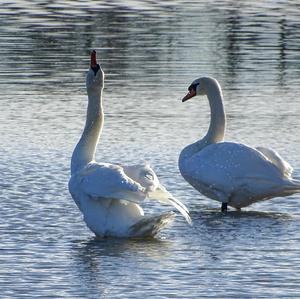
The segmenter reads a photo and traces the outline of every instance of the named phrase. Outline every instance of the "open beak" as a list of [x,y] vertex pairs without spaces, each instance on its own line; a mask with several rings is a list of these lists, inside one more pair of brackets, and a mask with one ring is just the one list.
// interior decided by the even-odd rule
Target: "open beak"
[[184,102],[195,96],[196,96],[196,91],[193,89],[192,88],[182,100],[182,102]]

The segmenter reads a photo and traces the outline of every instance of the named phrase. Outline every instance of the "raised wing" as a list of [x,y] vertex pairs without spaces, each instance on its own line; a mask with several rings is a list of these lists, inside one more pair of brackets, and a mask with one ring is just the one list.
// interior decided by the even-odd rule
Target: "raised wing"
[[79,183],[81,190],[86,194],[94,198],[104,198],[121,199],[135,202],[139,203],[145,199],[146,195],[145,189],[138,183],[134,181],[124,173],[124,172],[121,166],[105,163],[97,164],[99,163],[89,163],[86,167],[76,174],[77,178],[77,183]]
[[156,200],[164,203],[173,205],[185,218],[190,225],[191,221],[187,207],[178,200],[173,197],[159,182],[154,172],[153,172],[151,177],[149,171],[149,166],[134,167],[135,173],[132,178],[129,175],[128,167],[126,168],[126,174],[122,166],[105,163],[89,163],[86,167],[72,176],[70,182],[70,190],[73,187],[87,195],[92,197],[96,200],[101,200],[101,198],[107,198],[132,201],[139,204],[146,199]]
[[147,193],[147,198],[152,200],[156,200],[163,203],[174,206],[184,217],[189,224],[192,222],[190,217],[189,212],[185,205],[171,195],[160,183],[154,171],[149,164],[141,164],[143,165],[123,166],[123,168],[126,174],[135,181],[139,183],[143,187],[144,187]]
[[152,200],[157,200],[163,203],[167,204],[172,205],[183,215],[187,222],[191,225],[192,221],[189,214],[189,211],[185,205],[181,202],[172,196],[165,188],[165,187],[160,184],[157,188],[156,190],[147,193],[147,198],[151,199]]

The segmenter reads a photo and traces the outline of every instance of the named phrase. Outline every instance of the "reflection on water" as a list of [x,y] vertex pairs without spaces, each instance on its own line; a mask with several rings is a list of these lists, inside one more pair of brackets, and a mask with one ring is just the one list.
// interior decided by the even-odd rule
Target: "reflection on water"
[[[142,240],[107,239],[101,240],[94,238],[87,241],[80,241],[73,244],[70,252],[70,256],[72,260],[72,266],[75,277],[79,281],[84,281],[84,285],[89,288],[95,288],[101,293],[111,297],[120,293],[126,294],[132,288],[132,284],[144,284],[147,280],[143,281],[139,276],[145,274],[148,279],[156,275],[152,264],[158,263],[162,267],[168,268],[168,263],[165,262],[169,254],[169,250],[172,249],[172,245],[169,241],[156,239]],[[137,294],[143,294],[143,291],[136,287]]]
[[88,241],[78,242],[73,245],[76,245],[74,249],[78,250],[78,257],[84,260],[91,260],[109,256],[114,257],[119,257],[126,258],[126,256],[130,256],[141,255],[150,257],[158,260],[163,256],[166,251],[167,253],[168,241],[157,238],[141,239],[121,239],[109,238],[101,239],[94,237]]
[[[277,298],[298,296],[300,274],[299,195],[258,203],[240,213],[231,211],[226,216],[219,214],[219,205],[196,192],[179,175],[177,161],[180,150],[187,144],[204,135],[209,121],[209,107],[204,97],[184,105],[179,101],[192,80],[204,74],[216,77],[223,89],[228,120],[226,139],[274,148],[293,165],[296,177],[300,177],[299,135],[300,53],[300,8],[297,1],[166,1],[41,1],[36,3],[25,1],[8,1],[0,7],[0,97],[1,101],[0,124],[1,144],[0,183],[1,201],[0,288],[2,296],[13,298],[29,297],[96,298],[200,298],[207,297],[230,298]],[[104,95],[106,122],[97,153],[98,161],[129,164],[148,160],[169,190],[190,208],[194,225],[190,228],[179,215],[172,227],[166,230],[155,240],[96,240],[87,229],[67,190],[70,156],[83,128],[86,107],[85,74],[88,66],[89,52],[94,47],[97,51],[106,76]],[[145,209],[148,213],[158,212],[158,207],[148,203]]]

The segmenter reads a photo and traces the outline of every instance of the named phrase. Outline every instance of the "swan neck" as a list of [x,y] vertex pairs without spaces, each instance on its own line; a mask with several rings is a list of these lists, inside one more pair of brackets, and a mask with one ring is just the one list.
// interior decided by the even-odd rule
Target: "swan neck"
[[208,144],[220,142],[224,140],[226,124],[226,117],[223,102],[223,98],[221,89],[218,83],[215,81],[210,80],[206,86],[206,92],[210,107],[211,115],[210,123],[208,131],[204,139],[206,145]]
[[76,146],[72,156],[71,165],[71,174],[79,170],[92,161],[95,160],[95,155],[96,149],[101,132],[103,127],[104,121],[104,115],[102,101],[102,88],[100,92],[92,93],[88,93],[88,104],[86,118],[85,126],[81,137],[79,141]]
[[[101,122],[101,120],[103,124],[104,117],[102,99],[102,92],[98,93],[100,94],[94,93],[89,93],[88,96],[88,104],[86,117],[86,121],[83,133],[83,135],[91,135],[91,134],[93,130],[93,125],[96,121]],[[97,133],[96,127],[95,129],[94,127],[95,132],[93,133]],[[99,131],[98,134],[98,138],[100,134],[100,132]],[[95,148],[96,146],[98,144],[95,144]]]
[[225,109],[224,111],[222,92],[220,87],[216,80],[210,78],[206,78],[204,82],[204,88],[210,105],[211,115],[210,123],[208,131],[206,135],[201,139],[191,144],[184,148],[180,155],[179,160],[179,167],[182,175],[185,176],[185,161],[188,161],[192,156],[211,144],[223,141],[225,133],[226,122]]

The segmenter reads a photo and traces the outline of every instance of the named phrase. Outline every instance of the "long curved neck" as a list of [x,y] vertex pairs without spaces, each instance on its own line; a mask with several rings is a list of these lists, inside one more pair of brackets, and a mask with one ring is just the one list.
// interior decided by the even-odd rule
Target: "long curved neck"
[[184,160],[185,159],[190,157],[201,150],[205,147],[210,144],[219,142],[223,141],[225,135],[226,121],[226,117],[224,108],[223,103],[223,98],[221,88],[216,80],[211,78],[204,78],[203,81],[205,91],[210,104],[211,116],[209,128],[207,134],[201,139],[192,144],[189,145],[182,151],[180,159]]
[[72,174],[80,169],[95,159],[95,153],[98,142],[103,126],[104,120],[104,116],[102,104],[102,88],[99,93],[97,92],[88,94],[88,103],[86,121],[83,133],[73,152],[71,163],[71,172]]
[[204,141],[206,145],[223,141],[225,135],[226,121],[226,117],[223,102],[223,98],[221,88],[216,80],[209,78],[206,81],[205,88],[208,100],[210,105],[211,115],[210,125],[207,133],[205,137],[199,141]]

